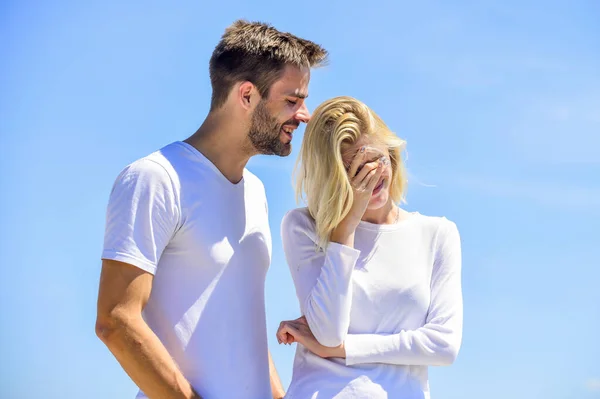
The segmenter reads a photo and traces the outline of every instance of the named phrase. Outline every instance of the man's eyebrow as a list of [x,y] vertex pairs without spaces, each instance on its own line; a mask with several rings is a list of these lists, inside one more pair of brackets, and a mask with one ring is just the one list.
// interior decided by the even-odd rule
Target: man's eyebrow
[[305,99],[309,96],[308,95],[307,93],[302,93],[297,90],[296,91],[289,93],[288,96],[293,97],[299,98],[300,99]]

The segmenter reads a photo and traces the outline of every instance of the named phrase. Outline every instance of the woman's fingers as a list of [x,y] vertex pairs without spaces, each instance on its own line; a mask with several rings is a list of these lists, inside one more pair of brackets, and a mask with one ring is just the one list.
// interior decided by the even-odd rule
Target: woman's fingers
[[383,158],[379,160],[378,165],[376,169],[373,174],[370,174],[369,179],[369,180],[366,184],[366,189],[364,190],[370,193],[374,190],[374,189],[382,174],[383,170],[387,164],[387,158]]
[[378,163],[378,159],[377,161],[371,162],[365,164],[360,171],[353,179],[353,186],[356,188],[362,188],[366,187],[365,183],[365,179],[374,171],[376,171]]
[[276,337],[279,344],[283,343],[285,339],[285,336],[283,332],[282,331],[283,323],[285,322],[281,322],[276,333]]
[[289,338],[290,335],[288,331],[289,329],[288,327],[289,321],[285,321],[281,322],[277,332],[276,334],[279,344],[283,343],[287,345]]
[[279,343],[289,344],[297,342],[298,332],[297,328],[293,325],[294,321],[282,321],[276,335]]
[[356,154],[353,159],[350,166],[348,173],[351,179],[354,178],[360,165],[363,163],[366,156],[366,147],[364,146],[360,148],[360,149]]
[[375,174],[381,169],[379,166],[381,163],[378,159],[377,161],[366,164],[361,171],[355,178],[353,182],[354,188],[362,191],[366,191],[370,181]]
[[286,339],[286,344],[290,345],[291,344],[296,342],[295,337],[288,333]]

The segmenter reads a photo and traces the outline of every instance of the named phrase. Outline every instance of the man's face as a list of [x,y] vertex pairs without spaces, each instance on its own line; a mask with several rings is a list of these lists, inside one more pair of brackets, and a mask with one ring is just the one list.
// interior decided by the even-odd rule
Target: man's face
[[288,65],[284,69],[280,78],[272,84],[269,93],[269,97],[260,101],[253,113],[249,134],[249,138],[256,151],[260,154],[286,156],[290,154],[293,131],[298,127],[300,122],[308,123],[310,116],[304,101],[308,94],[308,86],[310,78],[310,68],[300,68]]

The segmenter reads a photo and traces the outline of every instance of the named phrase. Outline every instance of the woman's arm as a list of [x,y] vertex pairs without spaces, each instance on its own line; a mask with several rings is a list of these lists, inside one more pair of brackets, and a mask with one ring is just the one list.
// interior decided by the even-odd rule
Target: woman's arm
[[344,344],[333,348],[323,346],[319,344],[302,318],[291,322],[285,329],[280,328],[277,336],[285,343],[298,342],[317,355],[326,358],[331,357],[346,358],[346,364],[351,365],[363,363],[383,363],[403,365],[420,365],[439,366],[452,364],[458,353],[462,338],[462,321],[463,315],[461,281],[461,253],[459,233],[454,223],[446,222],[439,232],[437,247],[431,285],[431,301],[426,324],[422,327],[415,330],[402,331],[396,334],[347,334]]
[[373,190],[389,160],[385,157],[367,163],[367,149],[363,146],[353,159],[349,171],[350,181],[353,191],[353,200],[349,212],[332,231],[327,248],[323,251],[315,251],[318,241],[314,222],[307,212],[302,210],[291,211],[284,217],[281,228],[284,252],[293,278],[302,313],[319,343],[328,347],[336,347],[342,344],[348,331],[352,298],[352,273],[360,253],[354,247],[354,233],[367,207]]
[[425,325],[420,328],[389,335],[367,334],[348,334],[344,344],[344,348],[347,365],[363,363],[386,363],[404,365],[422,365],[441,366],[453,363],[458,353],[462,339],[462,331],[463,311],[461,281],[461,249],[459,233],[454,223],[446,220],[438,232],[436,253],[431,282],[431,301]]
[[313,221],[309,214],[302,210],[293,210],[284,217],[281,228],[283,247],[294,283],[302,314],[306,317],[309,326],[318,342],[326,347],[333,347],[338,346],[345,340],[349,324],[352,295],[352,273],[360,252],[352,247],[336,243],[330,243],[325,251],[316,251],[316,236]]

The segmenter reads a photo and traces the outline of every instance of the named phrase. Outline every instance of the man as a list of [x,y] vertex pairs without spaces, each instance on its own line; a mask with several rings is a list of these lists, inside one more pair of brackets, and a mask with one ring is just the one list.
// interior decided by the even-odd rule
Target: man
[[293,130],[311,118],[303,100],[308,96],[310,69],[325,62],[328,53],[317,44],[277,30],[265,24],[237,21],[226,29],[210,60],[210,76],[213,91],[210,112],[200,128],[185,141],[172,143],[126,167],[117,178],[109,199],[99,293],[96,332],[140,389],[139,398],[259,399],[284,396],[283,389],[268,353],[264,296],[265,275],[271,259],[271,241],[264,188],[260,180],[244,168],[250,157],[257,154],[290,155]]

